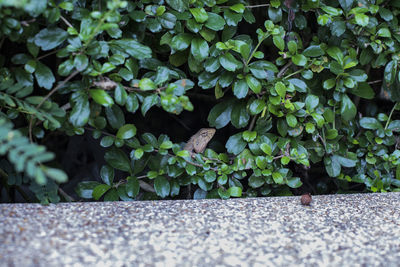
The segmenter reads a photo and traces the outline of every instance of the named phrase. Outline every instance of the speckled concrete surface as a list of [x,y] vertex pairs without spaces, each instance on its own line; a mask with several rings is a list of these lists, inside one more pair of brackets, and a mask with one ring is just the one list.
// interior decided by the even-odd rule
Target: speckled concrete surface
[[225,266],[400,266],[400,193],[388,193],[386,194],[367,194],[314,196],[311,207],[301,206],[299,197],[283,197],[250,199],[183,201],[88,203],[79,203],[44,206],[33,204],[0,204],[0,266]]

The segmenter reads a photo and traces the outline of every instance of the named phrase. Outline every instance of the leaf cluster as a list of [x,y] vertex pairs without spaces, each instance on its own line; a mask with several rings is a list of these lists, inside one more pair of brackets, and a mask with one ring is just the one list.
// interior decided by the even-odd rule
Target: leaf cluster
[[[275,0],[256,5],[242,0],[220,0],[64,1],[26,0],[23,5],[18,1],[0,2],[0,78],[0,118],[21,125],[16,146],[8,137],[16,131],[7,122],[0,138],[7,145],[0,148],[17,171],[25,173],[37,183],[30,189],[43,200],[37,185],[45,185],[52,193],[50,201],[58,201],[54,193],[62,179],[52,176],[53,169],[43,169],[41,163],[52,159],[40,144],[46,136],[56,131],[71,136],[90,132],[100,146],[106,148],[105,161],[96,180],[80,182],[76,189],[78,196],[86,199],[127,200],[167,198],[224,198],[250,196],[287,195],[306,190],[318,193],[350,191],[353,184],[360,184],[362,189],[374,192],[398,191],[400,186],[399,115],[400,58],[399,1],[367,0],[317,0],[285,1]],[[192,154],[183,149],[183,145],[170,140],[180,140],[179,136],[155,135],[148,119],[150,110],[159,114],[169,114],[182,123],[184,114],[196,115],[197,110],[207,113],[207,127],[217,128],[217,137],[203,154]],[[210,110],[192,100],[199,95],[213,101]],[[15,153],[25,149],[26,158],[33,163],[22,161]],[[333,190],[326,189],[332,180],[336,186]],[[162,117],[153,124],[162,124]],[[7,50],[17,43],[20,47]],[[56,179],[47,181],[46,175]]]

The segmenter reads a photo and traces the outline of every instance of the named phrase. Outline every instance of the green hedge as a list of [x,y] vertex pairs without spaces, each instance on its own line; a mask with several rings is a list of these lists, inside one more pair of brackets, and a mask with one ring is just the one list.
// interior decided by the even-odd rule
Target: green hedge
[[[124,200],[187,197],[202,198],[218,198],[297,194],[304,190],[316,193],[349,192],[355,184],[359,191],[385,192],[400,190],[399,114],[400,88],[400,6],[399,1],[367,0],[288,0],[254,1],[232,0],[53,1],[39,0],[0,0],[0,155],[6,156],[0,162],[0,174],[4,188],[21,190],[25,184],[42,203],[59,201],[59,192],[68,200],[68,194],[58,188],[59,184],[67,181],[67,175],[56,166],[60,166],[54,154],[48,151],[46,137],[56,132],[65,136],[82,135],[88,131],[106,151],[104,157],[106,164],[100,169],[100,177],[80,182],[76,188],[78,196],[85,199]],[[197,120],[196,114],[206,113],[208,121],[190,127],[190,135],[202,127],[216,127],[216,136],[203,154],[190,155],[179,142],[181,132],[160,135],[150,126],[139,122],[149,120],[149,110],[159,115],[159,124],[168,113],[179,121],[186,114]],[[193,101],[196,97],[209,99],[204,103]],[[333,180],[335,187],[328,188]]]

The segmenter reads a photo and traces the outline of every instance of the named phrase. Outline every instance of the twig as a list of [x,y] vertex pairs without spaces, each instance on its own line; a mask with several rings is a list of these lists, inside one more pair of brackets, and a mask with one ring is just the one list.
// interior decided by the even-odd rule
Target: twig
[[59,50],[55,50],[53,51],[48,53],[37,58],[37,60],[40,60],[44,58],[53,54],[57,53]]
[[[79,71],[75,71],[65,79],[65,80],[60,83],[52,90],[48,93],[36,107],[36,109],[39,109],[48,98],[56,92],[59,88],[63,86],[71,79],[79,73]],[[33,142],[32,133],[33,120],[33,116],[31,116],[29,124],[29,138],[31,142]]]
[[29,24],[36,21],[36,19],[30,19],[32,20],[22,21],[21,20],[20,24],[26,27],[29,27]]
[[64,22],[66,25],[72,28],[74,28],[72,24],[66,19],[61,15],[60,17]]
[[280,78],[285,74],[288,68],[292,65],[292,61],[288,62],[283,68],[282,66],[282,69],[278,72],[277,77]]
[[383,81],[381,80],[377,80],[375,81],[371,81],[367,83],[371,85],[372,84],[374,84],[379,83]]
[[254,127],[255,123],[257,119],[258,114],[257,114],[255,115],[254,115],[251,121],[249,126],[248,131],[252,131],[252,130]]
[[[269,4],[258,4],[260,5],[255,5],[243,6],[246,8],[251,8],[266,7],[271,5]],[[221,6],[221,8],[231,8],[231,6]]]
[[72,197],[67,194],[64,190],[59,187],[58,190],[61,195],[69,202],[75,202],[76,200]]

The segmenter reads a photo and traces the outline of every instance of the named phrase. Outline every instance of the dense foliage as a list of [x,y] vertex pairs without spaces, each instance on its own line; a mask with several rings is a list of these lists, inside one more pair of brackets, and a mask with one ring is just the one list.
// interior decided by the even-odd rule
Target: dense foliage
[[[1,193],[16,191],[24,196],[33,193],[43,203],[60,201],[59,193],[66,201],[72,198],[60,186],[72,169],[64,169],[58,158],[62,151],[50,152],[58,147],[56,139],[91,135],[98,146],[106,149],[97,175],[81,177],[74,187],[78,196],[85,199],[124,200],[166,198],[219,198],[296,194],[305,191],[315,193],[349,192],[353,190],[378,192],[398,191],[400,187],[400,115],[400,26],[400,2],[395,0],[287,0],[255,1],[233,0],[190,0],[92,1],[0,0],[0,155],[5,156],[0,161]],[[216,134],[203,154],[191,154],[183,148],[184,142],[201,127],[215,127]]]

